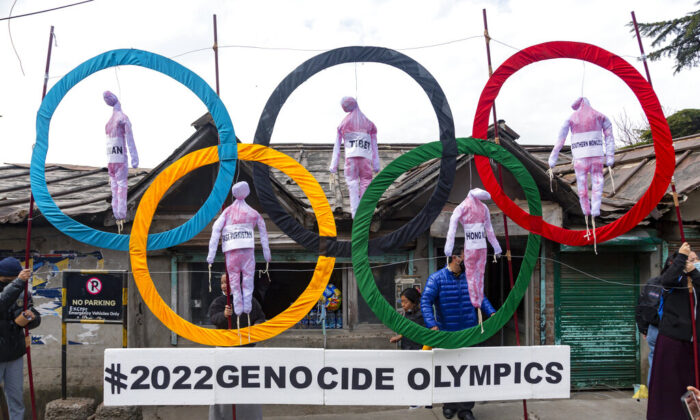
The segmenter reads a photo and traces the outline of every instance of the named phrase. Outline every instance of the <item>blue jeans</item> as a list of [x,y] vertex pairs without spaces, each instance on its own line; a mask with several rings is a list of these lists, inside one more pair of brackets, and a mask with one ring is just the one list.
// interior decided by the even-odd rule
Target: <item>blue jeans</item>
[[21,357],[13,361],[5,362],[0,362],[0,382],[4,387],[4,391],[9,410],[10,420],[22,420],[24,416],[23,389],[23,358]]
[[648,387],[650,378],[654,352],[658,334],[658,328],[652,325],[649,325],[646,339],[650,349],[648,358],[649,366],[647,381],[647,385]]

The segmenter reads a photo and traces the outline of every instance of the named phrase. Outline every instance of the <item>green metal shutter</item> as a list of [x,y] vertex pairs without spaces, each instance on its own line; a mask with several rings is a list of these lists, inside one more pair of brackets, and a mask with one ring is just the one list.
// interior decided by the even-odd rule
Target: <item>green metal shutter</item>
[[[555,344],[571,345],[571,386],[575,389],[609,388],[629,388],[639,381],[639,339],[636,328],[635,313],[639,289],[639,278],[638,259],[635,254],[614,252],[595,255],[584,253],[562,253],[559,258],[563,264],[555,264]],[[591,278],[581,272],[589,273],[606,281]]]

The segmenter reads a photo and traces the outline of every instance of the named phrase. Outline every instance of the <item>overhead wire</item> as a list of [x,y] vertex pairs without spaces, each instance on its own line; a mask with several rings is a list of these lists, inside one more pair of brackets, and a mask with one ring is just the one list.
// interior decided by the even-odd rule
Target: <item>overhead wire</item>
[[11,11],[7,17],[0,18],[0,21],[7,20],[15,19],[25,17],[57,10],[74,6],[94,1],[95,0],[86,0],[79,2],[61,6],[53,8],[36,11],[19,15],[12,16]]
[[[26,75],[23,68],[22,62],[13,40],[11,28],[11,21],[8,17],[8,26],[7,24],[9,38],[14,52],[16,56],[20,66],[21,71],[23,76],[27,76]],[[12,15],[12,12],[18,0],[14,0],[9,12],[9,17],[13,16]]]
[[[610,280],[603,278],[589,272],[580,269],[557,259],[539,256],[537,260],[546,261],[551,261],[566,267],[594,280],[612,285],[638,288],[646,285],[646,283],[627,283]],[[445,257],[437,256],[433,257],[418,258],[404,261],[397,261],[385,263],[369,264],[372,269],[380,268],[424,261],[445,259]],[[268,272],[315,272],[314,268],[306,269],[299,269],[281,268],[279,269],[269,268]],[[208,273],[208,270],[177,270],[176,273]],[[149,274],[172,274],[174,271],[150,271]],[[659,288],[668,289],[688,289],[688,286],[674,287],[668,287],[658,286]],[[287,262],[281,261],[276,264],[306,264],[303,262]],[[339,267],[337,264],[333,269],[334,271],[346,269],[348,267]],[[212,270],[211,274],[224,274],[226,271],[220,271]],[[523,259],[525,255],[512,255],[512,258]],[[307,264],[314,264],[310,260]],[[486,256],[492,257],[493,253]]]

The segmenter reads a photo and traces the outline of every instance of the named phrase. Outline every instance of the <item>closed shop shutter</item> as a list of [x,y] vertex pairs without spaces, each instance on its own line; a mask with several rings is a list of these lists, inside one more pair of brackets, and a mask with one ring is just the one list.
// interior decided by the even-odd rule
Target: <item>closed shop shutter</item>
[[[638,258],[636,254],[611,252],[594,255],[587,253],[561,253],[559,258],[563,264],[555,264],[555,310],[556,316],[555,331],[556,343],[571,346],[571,385],[573,389],[613,388],[629,388],[639,381],[639,339],[636,328],[635,311],[639,290],[639,279]],[[595,279],[583,273],[589,273],[604,280]]]

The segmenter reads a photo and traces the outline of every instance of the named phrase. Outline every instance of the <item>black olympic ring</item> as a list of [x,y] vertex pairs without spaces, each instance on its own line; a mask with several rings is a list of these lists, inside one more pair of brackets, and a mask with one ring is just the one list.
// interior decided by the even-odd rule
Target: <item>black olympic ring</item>
[[[447,200],[452,187],[456,170],[456,159],[458,152],[455,136],[454,120],[444,92],[436,80],[422,65],[411,58],[397,51],[380,47],[353,46],[334,49],[315,56],[300,65],[284,78],[271,95],[264,108],[255,133],[254,143],[269,146],[275,122],[283,105],[296,88],[321,70],[340,64],[362,62],[371,62],[387,64],[403,71],[414,79],[428,95],[438,120],[439,130],[439,138],[443,148],[438,182],[434,192],[422,210],[405,225],[393,232],[382,237],[369,240],[369,255],[378,255],[396,250],[399,246],[414,239],[427,230],[440,213]],[[319,252],[323,255],[338,257],[351,257],[351,241],[338,241],[336,237],[323,237],[323,243],[317,233],[307,230],[281,206],[273,190],[268,166],[255,162],[254,167],[254,182],[260,205],[278,227],[291,238],[312,252]]]

